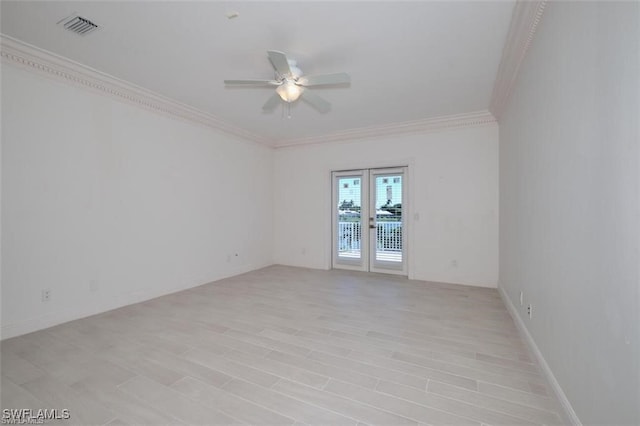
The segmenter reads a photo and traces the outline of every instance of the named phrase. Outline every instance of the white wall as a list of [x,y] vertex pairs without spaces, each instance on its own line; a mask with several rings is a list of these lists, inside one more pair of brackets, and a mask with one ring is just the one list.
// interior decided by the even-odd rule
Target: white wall
[[[2,66],[2,338],[8,337],[214,280],[271,264],[272,234],[272,150],[218,133],[210,129],[149,112],[134,106],[8,65]],[[52,290],[51,302],[42,303],[41,292],[45,287]]]
[[[640,357],[639,204],[640,40],[640,2],[549,2],[500,125],[500,285],[513,303],[580,420],[585,424],[615,425],[640,424]],[[529,321],[518,302],[521,289],[525,295],[525,304],[533,303],[533,318]]]
[[[338,142],[276,149],[274,160],[274,212],[274,262],[282,264],[323,269],[331,265],[331,171],[360,168],[409,165],[410,234],[409,275],[416,279],[484,286],[495,286],[497,282],[498,260],[498,128],[494,125],[488,126],[347,142]],[[452,266],[452,260],[457,260],[457,267]],[[419,214],[419,220],[414,220],[415,213]]]

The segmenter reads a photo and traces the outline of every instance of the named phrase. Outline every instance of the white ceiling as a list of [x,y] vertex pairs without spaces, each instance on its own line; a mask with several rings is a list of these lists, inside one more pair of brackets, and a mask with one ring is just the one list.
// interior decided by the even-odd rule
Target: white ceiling
[[[226,122],[271,140],[284,141],[335,133],[348,130],[484,110],[488,109],[514,5],[514,1],[378,1],[374,2],[288,1],[230,2],[176,1],[104,1],[1,1],[1,28],[2,33],[130,82],[209,113]],[[315,92],[333,104],[331,111],[323,115],[304,103],[292,104],[292,119],[284,118],[280,107],[271,113],[263,113],[261,108],[273,88],[224,88],[223,79],[272,78],[273,72],[266,55],[266,50],[281,50],[296,61],[305,74],[348,72],[353,80],[349,87],[316,88]],[[101,29],[83,37],[66,31],[55,23],[75,12],[101,25]],[[237,19],[227,19],[227,12],[239,12]]]

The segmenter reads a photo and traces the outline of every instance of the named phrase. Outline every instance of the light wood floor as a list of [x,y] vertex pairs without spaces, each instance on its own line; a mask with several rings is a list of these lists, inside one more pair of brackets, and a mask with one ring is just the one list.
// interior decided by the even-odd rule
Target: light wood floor
[[341,425],[376,424],[470,424],[474,425],[561,424],[559,406],[520,337],[496,290],[412,281],[400,277],[339,271],[322,271],[275,266],[4,341],[1,345],[2,408],[69,408],[71,419],[63,424],[318,424]]

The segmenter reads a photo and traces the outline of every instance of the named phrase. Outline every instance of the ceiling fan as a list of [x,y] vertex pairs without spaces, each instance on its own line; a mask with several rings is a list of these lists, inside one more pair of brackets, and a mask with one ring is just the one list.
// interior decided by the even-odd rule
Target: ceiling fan
[[346,84],[350,83],[350,76],[346,73],[339,73],[303,76],[301,71],[296,65],[296,61],[287,58],[284,53],[277,51],[268,51],[268,57],[275,71],[275,78],[272,80],[224,80],[225,85],[232,86],[277,86],[276,91],[261,108],[265,111],[269,111],[274,109],[279,104],[281,100],[290,104],[301,98],[322,113],[330,111],[331,104],[321,97],[307,90],[307,88],[319,86],[330,85]]

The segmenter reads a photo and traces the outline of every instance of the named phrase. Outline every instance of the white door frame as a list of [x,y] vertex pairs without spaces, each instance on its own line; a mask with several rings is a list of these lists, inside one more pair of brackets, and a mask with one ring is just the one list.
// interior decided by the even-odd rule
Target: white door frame
[[[331,219],[330,223],[331,233],[331,268],[343,269],[402,275],[409,275],[409,211],[409,169],[406,165],[401,167],[367,168],[352,170],[340,170],[331,172]],[[391,262],[379,261],[375,259],[377,238],[375,234],[377,225],[376,216],[375,196],[371,195],[377,174],[401,173],[403,177],[402,188],[402,236],[403,240],[402,247],[402,261],[400,267]],[[341,177],[359,177],[361,184],[361,199],[360,224],[361,234],[360,259],[338,258],[338,244],[337,226],[338,216],[336,208],[340,200],[338,200],[337,181]]]
[[[336,186],[338,178],[345,177],[359,177],[361,182],[361,199],[368,196],[363,194],[368,194],[369,179],[365,169],[360,170],[342,171],[332,172],[332,177],[331,181],[332,189],[331,231],[332,235],[332,268],[346,269],[362,271],[368,271],[369,244],[360,243],[360,259],[342,259],[338,257],[338,237],[337,232],[338,216],[336,213],[336,207],[340,201],[338,199],[338,193]],[[362,235],[362,240],[367,241],[364,233],[368,231],[365,227],[369,224],[365,221],[368,217],[368,203],[361,202],[360,221],[360,227]]]
[[402,245],[402,261],[398,268],[397,263],[379,260],[377,260],[376,250],[377,240],[377,231],[376,198],[374,194],[376,176],[386,174],[398,174],[402,176],[403,180],[401,187],[402,189],[402,207],[401,220],[403,237],[406,235],[407,211],[408,206],[407,187],[407,167],[395,167],[397,168],[369,169],[369,191],[368,195],[369,201],[369,215],[367,219],[367,229],[369,232],[369,272],[407,275],[407,248],[406,239],[403,238]]

